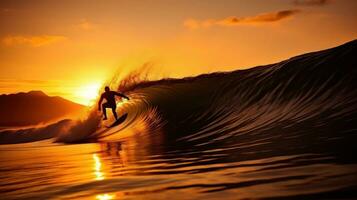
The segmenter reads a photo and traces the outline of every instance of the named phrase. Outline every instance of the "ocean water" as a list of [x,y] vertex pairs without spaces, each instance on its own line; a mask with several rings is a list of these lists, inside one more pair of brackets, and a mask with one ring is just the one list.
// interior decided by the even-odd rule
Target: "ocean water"
[[124,91],[132,100],[118,103],[118,113],[128,115],[123,123],[113,128],[106,128],[111,122],[102,122],[95,109],[89,112],[87,119],[80,121],[64,120],[47,126],[27,129],[0,130],[0,199],[187,199],[357,199],[357,193],[357,92],[357,42],[353,41],[339,47],[323,51],[306,54],[275,64],[231,72],[208,74],[190,78],[135,82],[126,81],[118,86],[118,91]]
[[[288,197],[294,197],[298,199],[314,199],[318,197],[331,198],[349,197],[355,195],[351,190],[356,187],[356,164],[350,163],[342,164],[336,163],[334,157],[320,154],[304,154],[268,157],[260,159],[237,161],[238,154],[233,155],[234,149],[221,149],[202,151],[190,151],[184,148],[179,151],[166,152],[159,146],[150,149],[146,148],[140,148],[141,144],[134,141],[129,141],[122,143],[98,143],[63,145],[43,141],[31,143],[0,146],[1,152],[1,199],[202,199],[250,199]],[[248,155],[255,152],[247,152]]]

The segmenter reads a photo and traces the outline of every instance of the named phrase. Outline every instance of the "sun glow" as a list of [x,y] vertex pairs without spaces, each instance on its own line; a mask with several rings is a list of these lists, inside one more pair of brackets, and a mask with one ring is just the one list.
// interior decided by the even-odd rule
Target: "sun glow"
[[76,91],[76,95],[78,100],[79,101],[83,104],[89,106],[93,105],[95,101],[99,95],[99,90],[101,86],[101,84],[99,83],[90,83],[92,84],[87,84],[79,87]]
[[100,194],[102,195],[98,195],[97,194],[96,199],[103,200],[110,200],[116,197],[114,196],[116,195],[104,194]]
[[102,166],[101,161],[97,154],[93,154],[94,166],[95,181],[96,180],[103,180],[105,179],[104,174],[102,171]]

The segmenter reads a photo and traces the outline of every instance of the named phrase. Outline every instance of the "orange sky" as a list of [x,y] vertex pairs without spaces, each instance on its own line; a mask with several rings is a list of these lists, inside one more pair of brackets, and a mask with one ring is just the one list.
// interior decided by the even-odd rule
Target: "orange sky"
[[88,100],[94,96],[101,83],[112,77],[114,72],[118,69],[128,72],[137,68],[147,61],[155,64],[151,74],[155,79],[165,76],[178,77],[194,75],[202,73],[240,69],[279,61],[301,53],[332,47],[357,38],[357,1],[353,0],[213,0],[197,1],[152,0],[134,1],[130,0],[102,1],[76,0],[50,1],[25,1],[2,0],[0,6],[0,93],[10,93],[33,90],[42,90],[51,95],[58,95],[83,104],[88,104]]

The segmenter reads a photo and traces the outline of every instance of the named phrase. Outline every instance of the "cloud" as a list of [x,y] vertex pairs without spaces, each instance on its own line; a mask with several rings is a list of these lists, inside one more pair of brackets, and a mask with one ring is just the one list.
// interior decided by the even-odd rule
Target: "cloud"
[[3,13],[7,13],[13,11],[13,9],[6,8],[2,8],[1,10],[0,8],[0,12]]
[[83,19],[78,25],[77,23],[77,27],[84,30],[91,30],[95,28],[96,26],[96,25],[90,22],[86,19]]
[[35,47],[38,47],[48,45],[62,41],[66,39],[66,37],[57,35],[50,35],[30,36],[16,35],[14,36],[7,36],[2,39],[2,41],[5,45],[10,46],[23,45],[27,45]]
[[194,29],[197,28],[216,26],[232,26],[255,24],[263,24],[276,22],[290,17],[300,12],[300,10],[281,10],[283,11],[272,12],[259,14],[259,15],[244,17],[237,17],[233,16],[222,19],[211,19],[203,20],[189,19],[184,22],[184,26]]
[[5,84],[3,83],[10,84],[14,84],[12,83],[19,84],[42,84],[49,83],[49,81],[40,80],[36,80],[22,79],[0,79],[0,84]]
[[297,5],[308,6],[321,6],[326,4],[332,1],[330,0],[294,0],[293,3],[293,4]]
[[59,81],[43,80],[38,80],[20,79],[0,79],[0,89],[5,89],[3,88],[10,89],[18,88],[20,87],[25,88],[29,87],[29,88],[48,87],[58,87],[62,85]]

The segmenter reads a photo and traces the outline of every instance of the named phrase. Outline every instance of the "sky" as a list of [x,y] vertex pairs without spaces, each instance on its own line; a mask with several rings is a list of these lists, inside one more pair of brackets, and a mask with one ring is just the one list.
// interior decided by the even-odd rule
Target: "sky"
[[64,0],[60,1],[50,0],[45,1],[33,0],[1,0],[0,8],[0,94],[4,94],[35,90],[41,90],[50,95],[60,96],[87,106],[97,94],[100,86],[119,72],[128,72],[139,69],[143,65],[150,63],[150,76],[154,79],[166,77],[183,77],[218,71],[228,71],[247,68],[277,62],[304,53],[325,49],[339,45],[357,38],[357,0],[143,0],[139,1],[125,0]]

